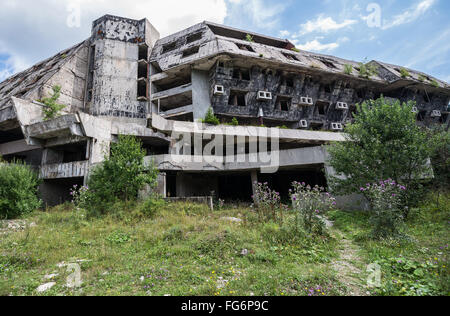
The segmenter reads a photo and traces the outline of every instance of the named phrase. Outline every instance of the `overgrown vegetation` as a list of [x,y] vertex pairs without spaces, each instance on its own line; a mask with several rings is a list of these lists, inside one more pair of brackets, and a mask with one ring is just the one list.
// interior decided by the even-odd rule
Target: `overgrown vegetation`
[[254,41],[253,36],[249,34],[247,34],[245,40],[248,42],[253,43]]
[[376,65],[370,63],[364,64],[365,63],[360,63],[359,66],[359,73],[360,77],[362,77],[368,79],[378,74],[378,69]]
[[371,295],[390,296],[450,296],[450,286],[449,251],[450,237],[448,233],[448,219],[450,215],[450,194],[441,194],[441,202],[439,206],[435,206],[436,194],[432,192],[423,198],[419,206],[411,210],[411,216],[403,223],[409,235],[402,238],[375,240],[371,239],[373,227],[370,222],[368,213],[333,211],[330,215],[331,219],[335,221],[335,226],[345,233],[346,237],[353,240],[361,249],[360,254],[366,265],[379,265],[381,274],[381,285],[370,289]]
[[73,192],[77,206],[90,211],[92,215],[99,214],[104,214],[108,212],[113,204],[119,201],[132,201],[137,199],[139,191],[147,185],[154,186],[158,175],[158,171],[153,165],[147,166],[143,163],[146,153],[142,146],[141,142],[132,136],[126,136],[120,135],[117,143],[111,143],[111,154],[105,156],[105,161],[91,171],[88,182],[88,187],[81,188],[81,190]]
[[38,177],[32,169],[19,161],[14,161],[11,163],[2,162],[1,157],[0,158],[0,219],[12,219],[34,211],[41,206],[41,202],[38,197],[38,186],[40,182]]
[[439,88],[440,86],[438,82],[436,82],[438,81],[434,79],[430,81],[432,82],[431,83],[434,87]]
[[404,68],[401,68],[400,71],[401,77],[407,79],[405,78],[409,78],[410,76],[410,74],[408,70]]
[[220,120],[215,115],[212,107],[210,107],[207,112],[204,119],[203,118],[202,123],[214,125],[218,125],[220,124]]
[[[63,205],[47,211],[37,213],[27,219],[36,223],[36,227],[30,227],[23,231],[10,232],[0,239],[0,295],[147,295],[162,296],[166,295],[221,296],[322,296],[346,295],[346,289],[339,281],[330,264],[336,257],[336,239],[312,239],[297,235],[283,225],[270,221],[261,223],[254,212],[244,205],[225,205],[221,211],[210,212],[208,206],[186,203],[166,203],[158,206],[151,217],[142,217],[140,210],[144,202],[118,202],[107,215],[88,219],[86,211],[74,209],[71,205]],[[80,261],[82,287],[71,289],[66,287],[67,268],[56,268],[59,263]],[[43,277],[52,273],[58,274],[52,281],[57,284],[46,293],[37,293],[35,288],[48,281]],[[226,220],[230,217],[243,219],[240,223]]]
[[330,156],[329,162],[336,172],[335,176],[331,177],[330,183],[334,191],[340,193],[357,193],[361,187],[365,187],[369,183],[383,181],[387,179],[392,179],[397,183],[404,185],[408,191],[404,201],[410,204],[417,200],[418,191],[424,179],[430,178],[431,172],[430,167],[427,161],[439,144],[442,144],[442,134],[432,134],[416,125],[416,117],[412,111],[413,103],[402,104],[398,101],[394,103],[388,103],[383,97],[377,100],[365,102],[361,105],[357,105],[358,110],[355,115],[355,122],[347,126],[346,133],[349,141],[335,144],[329,148]]
[[353,65],[349,64],[345,64],[347,65],[344,65],[344,73],[348,75],[351,75],[353,72]]
[[56,118],[60,115],[60,111],[64,109],[67,106],[60,104],[58,104],[57,101],[59,99],[61,90],[61,86],[56,85],[52,87],[53,93],[54,94],[50,97],[46,98],[38,101],[45,105],[42,110],[44,114],[44,120],[46,121],[51,120]]
[[325,192],[325,188],[317,186],[311,187],[305,183],[295,182],[292,185],[293,188],[290,192],[294,210],[296,215],[296,225],[310,234],[321,236],[326,235],[326,225],[325,221],[327,212],[336,204],[335,200],[329,193]]

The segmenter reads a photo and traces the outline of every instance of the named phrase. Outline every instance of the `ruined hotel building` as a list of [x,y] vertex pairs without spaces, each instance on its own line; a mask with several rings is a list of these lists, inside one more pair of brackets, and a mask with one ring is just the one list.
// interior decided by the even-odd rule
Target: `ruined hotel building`
[[[302,179],[312,183],[326,184],[326,153],[322,145],[335,141],[345,141],[342,130],[351,120],[357,103],[382,96],[404,101],[415,100],[418,124],[449,124],[450,85],[421,72],[396,66],[376,61],[368,63],[377,71],[370,77],[360,77],[360,64],[349,60],[298,50],[289,41],[257,34],[207,22],[200,23],[180,32],[161,39],[157,30],[145,19],[139,21],[107,15],[93,22],[91,37],[84,41],[0,83],[0,155],[6,160],[20,159],[35,167],[43,181],[41,192],[44,200],[53,205],[68,198],[71,185],[84,183],[90,168],[101,162],[111,143],[117,140],[119,134],[134,135],[142,141],[148,155],[146,162],[154,161],[161,172],[158,182],[158,191],[166,196],[187,197],[210,195],[213,190],[220,199],[243,199],[251,196],[253,180],[268,180],[280,192],[287,192],[290,181]],[[235,154],[245,157],[241,162],[224,160],[220,164],[184,161],[178,157],[198,154],[178,145],[173,136],[187,131],[212,137],[233,137],[241,150]],[[249,161],[248,144],[256,131],[263,133],[276,127],[279,144],[279,170],[273,174],[260,173],[261,163]],[[51,95],[55,84],[63,87],[58,102],[67,106],[56,119],[44,121],[40,100]],[[211,106],[222,123],[229,123],[236,117],[240,126],[218,127],[198,124]]]

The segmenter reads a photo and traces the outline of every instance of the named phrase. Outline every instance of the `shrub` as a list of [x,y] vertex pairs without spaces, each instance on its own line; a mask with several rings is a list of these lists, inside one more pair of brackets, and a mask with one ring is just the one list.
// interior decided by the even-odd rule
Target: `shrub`
[[403,193],[407,188],[398,184],[391,179],[377,183],[369,184],[359,190],[364,193],[369,200],[371,205],[371,217],[370,221],[372,225],[372,233],[375,238],[379,239],[384,238],[395,237],[400,235],[400,229],[403,223],[403,219],[404,213],[402,209],[402,197]]
[[397,183],[401,183],[407,187],[407,201],[412,201],[417,192],[416,189],[423,180],[423,175],[430,172],[427,162],[436,147],[442,141],[437,137],[432,136],[416,124],[416,117],[412,110],[413,103],[402,104],[398,101],[394,103],[386,102],[383,97],[375,101],[370,100],[358,106],[358,111],[354,116],[356,121],[346,127],[346,136],[348,141],[334,144],[327,149],[330,155],[329,164],[335,171],[335,175],[329,177],[330,185],[335,192],[342,194],[358,193],[360,188],[369,183],[376,182],[386,179],[392,179]]
[[353,65],[349,64],[346,64],[344,67],[344,73],[348,75],[351,75],[353,71]]
[[34,171],[23,163],[16,161],[10,164],[4,163],[0,161],[0,218],[11,219],[31,212],[41,207],[41,202],[37,195],[40,182]]
[[214,115],[214,112],[212,108],[210,107],[207,112],[204,119],[203,118],[202,123],[204,123],[214,125],[218,125],[220,124],[220,120]]
[[408,70],[404,68],[402,68],[401,67],[400,72],[402,78],[406,78],[410,77],[410,74]]
[[254,42],[253,36],[252,36],[249,34],[247,34],[245,40],[252,43]]
[[282,211],[281,198],[279,193],[270,189],[267,183],[263,183],[255,182],[254,185],[255,189],[255,193],[252,197],[254,202],[253,206],[256,210],[258,214],[260,221],[265,221],[270,220],[282,222],[283,215]]
[[142,144],[134,136],[125,136],[119,135],[119,142],[111,144],[111,153],[110,157],[106,157],[104,162],[92,170],[88,182],[88,188],[81,192],[78,200],[82,200],[86,208],[95,213],[103,214],[107,212],[109,207],[117,201],[134,201],[137,199],[139,190],[147,184],[151,186],[155,186],[158,173],[158,171],[154,165],[144,166],[144,159],[146,152],[142,148]]
[[52,87],[53,93],[54,94],[50,97],[39,101],[45,105],[43,108],[44,118],[45,122],[46,121],[53,119],[59,116],[60,111],[64,109],[67,106],[60,104],[56,103],[60,96],[61,86],[54,86]]
[[239,126],[239,123],[237,119],[235,118],[237,117],[233,117],[231,124],[233,126]]
[[312,187],[305,183],[293,182],[293,188],[290,192],[294,210],[296,213],[296,225],[302,229],[306,230],[306,232],[315,235],[324,235],[326,231],[325,216],[326,212],[330,210],[336,203],[334,198],[332,198],[330,194],[324,192],[324,188],[318,186]]
[[368,79],[373,76],[378,74],[378,68],[373,64],[367,63],[369,64],[360,63],[359,66],[359,73],[360,77],[366,78]]

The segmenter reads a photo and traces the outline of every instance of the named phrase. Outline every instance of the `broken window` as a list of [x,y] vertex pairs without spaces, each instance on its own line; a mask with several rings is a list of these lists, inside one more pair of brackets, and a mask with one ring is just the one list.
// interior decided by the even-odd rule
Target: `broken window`
[[189,44],[197,41],[201,39],[203,34],[201,33],[203,32],[198,32],[198,33],[191,35],[187,37],[186,44]]
[[276,108],[282,111],[289,111],[291,107],[292,98],[284,97],[278,97],[277,99],[277,103]]
[[162,52],[163,54],[167,53],[176,49],[176,42],[171,42],[173,43],[168,43],[170,44],[163,45],[163,49]]
[[239,91],[233,91],[233,89],[230,93],[229,102],[228,104],[232,106],[240,106],[245,107],[246,105],[246,98],[247,92]]
[[148,59],[148,46],[146,45],[139,45],[138,61],[139,60],[143,60],[147,61]]
[[337,67],[332,62],[325,59],[318,59],[323,63],[329,68],[333,69],[337,69]]
[[326,115],[326,114],[328,110],[329,104],[328,102],[318,101],[316,102],[316,106],[319,115]]
[[138,100],[143,101],[147,100],[148,96],[147,81],[146,79],[140,79],[142,80],[138,80]]
[[282,53],[288,60],[295,61],[300,61],[295,55],[291,54],[289,54],[284,52]]
[[426,115],[427,115],[427,111],[420,111],[417,117],[418,121],[425,121]]
[[89,66],[89,71],[87,80],[86,93],[86,102],[90,102],[92,101],[93,93],[93,86],[94,74],[95,54],[96,49],[95,45],[90,46],[89,57],[89,63],[88,68]]
[[239,49],[242,50],[250,52],[255,52],[251,46],[243,44],[238,44],[238,43],[236,44]]
[[250,81],[250,70],[246,69],[242,69],[236,68],[234,69],[233,70],[233,77],[234,79],[245,80]]
[[186,58],[188,57],[196,54],[199,53],[199,46],[195,46],[195,47],[190,48],[184,51],[183,52],[182,58]]

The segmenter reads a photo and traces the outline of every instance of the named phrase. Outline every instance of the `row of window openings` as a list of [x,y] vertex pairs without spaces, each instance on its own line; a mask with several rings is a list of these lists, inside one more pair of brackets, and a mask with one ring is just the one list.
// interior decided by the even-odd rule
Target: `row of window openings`
[[[246,92],[232,91],[230,94],[228,105],[235,106],[245,107],[247,103],[246,100],[247,94]],[[275,108],[282,111],[290,111],[291,107],[292,99],[285,97],[278,97]],[[319,115],[326,115],[329,105],[330,104],[318,101],[316,105]],[[349,106],[344,103],[339,102],[338,108],[344,104],[345,104],[347,110]],[[309,108],[309,106],[304,106],[305,109]],[[307,105],[312,105],[311,103]],[[306,98],[309,99],[311,98]]]
[[[198,32],[187,37],[185,45],[193,43],[201,39],[203,35],[203,33],[202,32]],[[162,54],[164,54],[174,50],[177,48],[177,41],[174,41],[168,44],[164,45],[163,44]]]

